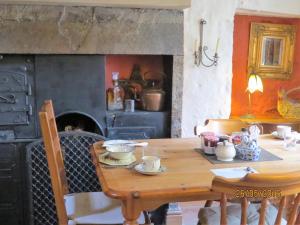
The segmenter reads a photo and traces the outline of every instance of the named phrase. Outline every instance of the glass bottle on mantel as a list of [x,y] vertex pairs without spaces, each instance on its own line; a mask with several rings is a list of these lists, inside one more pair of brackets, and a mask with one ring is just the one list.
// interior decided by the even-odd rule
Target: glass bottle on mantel
[[113,72],[112,75],[113,87],[108,89],[107,94],[107,102],[108,110],[112,111],[115,110],[123,110],[124,108],[124,90],[119,84],[119,73],[117,72]]

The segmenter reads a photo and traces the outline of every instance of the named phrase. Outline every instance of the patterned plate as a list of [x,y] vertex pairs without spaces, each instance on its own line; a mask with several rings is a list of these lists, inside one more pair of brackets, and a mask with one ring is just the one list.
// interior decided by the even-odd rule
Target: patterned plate
[[102,154],[99,154],[99,162],[101,162],[101,163],[113,166],[126,166],[131,164],[136,161],[136,159],[134,155],[133,154],[130,158],[126,159],[118,160],[110,157],[108,152],[106,152]]

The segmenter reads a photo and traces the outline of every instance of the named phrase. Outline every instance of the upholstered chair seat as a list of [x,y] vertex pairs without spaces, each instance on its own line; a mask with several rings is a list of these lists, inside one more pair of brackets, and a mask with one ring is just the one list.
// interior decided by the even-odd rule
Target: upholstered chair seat
[[[121,207],[120,201],[106,197],[103,192],[85,192],[83,193],[79,193],[69,194],[64,196],[67,213],[69,220],[70,218],[69,224],[99,224],[99,221],[101,221],[101,224],[122,224],[124,220],[122,216]],[[141,215],[138,220],[139,224],[144,224],[145,222],[143,215]]]
[[[220,207],[215,206],[217,207],[209,207],[201,208],[199,212],[199,221],[198,225],[216,225],[220,224],[221,213],[220,208]],[[227,205],[227,224],[230,225],[240,225],[241,223],[241,206],[242,205],[238,204]],[[260,204],[250,204],[247,209],[247,224],[250,225],[257,225],[259,221],[260,213]],[[267,208],[265,220],[265,225],[274,225],[278,211],[277,210],[271,203]],[[286,225],[287,221],[286,220],[282,218],[281,223],[281,225]]]

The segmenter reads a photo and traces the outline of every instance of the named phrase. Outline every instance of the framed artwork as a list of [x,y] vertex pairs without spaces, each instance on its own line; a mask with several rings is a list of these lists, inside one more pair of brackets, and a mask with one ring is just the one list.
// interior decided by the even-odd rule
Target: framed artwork
[[292,73],[293,69],[293,64],[294,50],[296,38],[296,26],[292,25],[275,24],[263,23],[251,23],[250,39],[249,44],[248,69],[248,74],[252,74],[252,73],[260,75],[262,78],[283,79],[289,79]]

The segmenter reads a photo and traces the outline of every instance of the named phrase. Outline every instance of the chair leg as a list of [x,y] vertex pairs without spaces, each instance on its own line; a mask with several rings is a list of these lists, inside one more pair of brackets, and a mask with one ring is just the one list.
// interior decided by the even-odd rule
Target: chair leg
[[205,206],[203,207],[211,207],[213,203],[213,200],[208,200],[205,202]]

